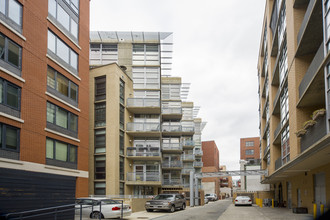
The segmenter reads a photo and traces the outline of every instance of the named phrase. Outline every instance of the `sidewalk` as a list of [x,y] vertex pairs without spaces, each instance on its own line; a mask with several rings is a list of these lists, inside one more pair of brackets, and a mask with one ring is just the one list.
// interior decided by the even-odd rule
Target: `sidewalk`
[[312,220],[313,216],[310,214],[296,214],[292,212],[292,210],[284,208],[276,208],[266,207],[260,208],[259,206],[253,205],[252,207],[248,206],[237,206],[237,207],[233,204],[231,204],[227,209],[218,219],[219,220],[252,220],[250,219],[257,220]]

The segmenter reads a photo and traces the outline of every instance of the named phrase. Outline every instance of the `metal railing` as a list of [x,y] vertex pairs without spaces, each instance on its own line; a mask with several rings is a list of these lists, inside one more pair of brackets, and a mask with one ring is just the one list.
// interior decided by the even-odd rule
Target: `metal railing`
[[161,177],[159,172],[130,172],[126,174],[127,180],[128,181],[147,181],[145,182],[152,181],[160,181]]
[[174,161],[170,162],[163,162],[162,164],[162,168],[182,168],[183,164],[182,165],[182,161]]
[[160,148],[155,148],[155,150],[151,151],[152,150],[148,151],[148,150],[144,152],[143,151],[141,152],[142,151],[137,151],[137,149],[131,149],[127,148],[127,156],[131,156],[144,157],[151,157],[160,156]]
[[201,150],[195,150],[194,152],[195,156],[203,156],[203,151]]
[[182,128],[180,124],[173,124],[163,123],[162,126],[162,132],[181,132],[182,130]]
[[128,98],[127,101],[127,107],[160,107],[160,99],[154,98]]
[[195,155],[193,154],[183,154],[182,156],[182,160],[195,160]]
[[182,126],[182,132],[194,132],[194,127],[186,127]]
[[196,143],[192,140],[183,140],[182,145],[185,146],[194,146],[195,144]]
[[167,150],[180,150],[178,151],[182,150],[182,145],[179,143],[163,143],[162,146],[162,150],[166,151]]
[[182,108],[162,108],[162,114],[180,114],[178,115],[182,114]]
[[190,174],[191,171],[193,171],[194,173],[195,169],[193,168],[183,168],[181,172],[181,174]]
[[193,164],[194,167],[203,167],[203,162],[195,161]]
[[182,180],[178,178],[174,178],[170,179],[163,179],[162,184],[165,185],[180,185],[182,184]]
[[149,132],[151,131],[160,132],[160,123],[150,123],[130,122],[131,123],[127,123],[127,128],[126,126],[127,131],[142,132]]

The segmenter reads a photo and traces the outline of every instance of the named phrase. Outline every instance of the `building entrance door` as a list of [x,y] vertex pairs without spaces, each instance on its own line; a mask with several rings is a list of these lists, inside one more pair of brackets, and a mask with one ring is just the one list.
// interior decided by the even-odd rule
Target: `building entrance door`
[[324,173],[314,174],[314,198],[315,202],[317,205],[317,214],[319,217],[320,213],[320,206],[321,204],[325,205],[326,203],[326,190],[325,179],[325,175]]

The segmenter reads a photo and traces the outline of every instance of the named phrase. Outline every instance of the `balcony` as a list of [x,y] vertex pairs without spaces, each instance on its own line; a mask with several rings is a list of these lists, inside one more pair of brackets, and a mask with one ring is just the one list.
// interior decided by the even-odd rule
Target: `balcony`
[[308,107],[322,105],[324,104],[325,96],[324,69],[322,64],[324,59],[324,47],[323,43],[322,43],[314,57],[299,86],[299,97],[300,99],[298,103],[298,107]]
[[126,106],[129,111],[133,113],[141,114],[145,113],[146,114],[160,114],[161,110],[160,105],[160,99],[156,98],[128,98],[127,101]]
[[190,175],[190,173],[191,171],[195,172],[195,169],[193,168],[183,168],[181,172],[182,175]]
[[275,170],[278,170],[282,165],[282,159],[280,156],[275,162]]
[[162,163],[162,169],[179,169],[181,170],[183,166],[182,161],[174,161],[168,162],[170,161],[166,161]]
[[179,178],[173,178],[171,179],[163,179],[163,183],[162,181],[163,186],[181,186],[182,184],[182,180]]
[[316,124],[315,124],[311,127],[307,129],[307,131],[305,135],[301,137],[300,144],[301,149],[301,153],[303,152],[316,143],[322,139],[327,134],[326,121],[326,115],[324,115],[316,120]]
[[191,162],[195,160],[195,155],[191,154],[183,154],[182,157],[182,161],[191,161]]
[[169,136],[178,135],[180,136],[182,132],[182,130],[181,123],[179,122],[165,122],[163,123],[162,124],[162,130],[163,134]]
[[303,20],[299,31],[297,37],[298,47],[296,52],[296,56],[303,56],[311,53],[315,53],[318,49],[323,40],[323,27],[322,4],[322,0],[310,0]]
[[183,140],[182,145],[184,149],[193,149],[195,146],[195,142],[192,140]]
[[163,143],[162,146],[162,152],[171,153],[181,153],[183,149],[181,144],[179,143]]
[[127,123],[126,129],[127,133],[128,134],[134,137],[160,137],[160,123],[153,123],[133,122],[129,122],[131,123]]
[[200,157],[203,156],[203,151],[201,150],[194,150],[194,154],[196,157]]
[[190,127],[186,126],[182,126],[182,134],[185,135],[193,135],[195,133],[194,128],[194,126],[188,126]]
[[159,147],[141,148],[131,147],[127,147],[127,157],[128,159],[143,160],[157,160],[157,161],[161,160],[161,156],[160,149]]
[[157,186],[161,186],[161,177],[159,172],[128,172],[126,176],[127,181],[126,182],[127,185],[144,185]]
[[162,108],[162,111],[161,109],[163,119],[181,119],[182,117],[182,108]]
[[199,161],[195,161],[193,164],[193,166],[199,168],[203,167],[203,162]]

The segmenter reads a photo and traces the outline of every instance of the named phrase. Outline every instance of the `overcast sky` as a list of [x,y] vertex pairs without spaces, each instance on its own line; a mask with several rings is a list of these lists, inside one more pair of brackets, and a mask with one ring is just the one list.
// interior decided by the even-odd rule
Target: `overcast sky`
[[259,136],[258,123],[258,92],[257,63],[265,1],[261,0],[127,0],[90,0],[91,10],[90,27],[92,31],[139,31],[174,32],[173,72],[171,76],[181,76],[184,83],[191,83],[188,100],[194,102],[196,106],[201,106],[198,116],[208,123],[202,133],[202,141],[215,140],[220,153],[220,165],[227,165],[227,170],[239,170],[240,148],[240,138]]

